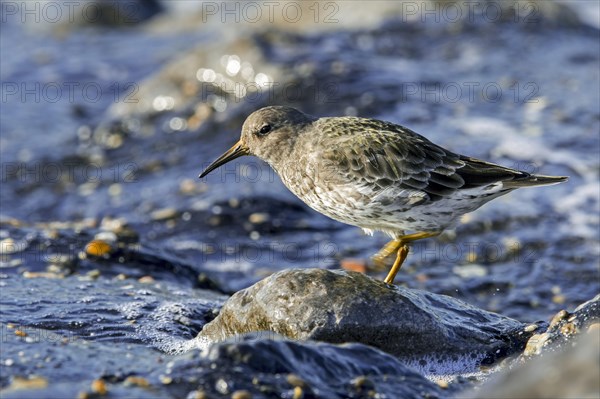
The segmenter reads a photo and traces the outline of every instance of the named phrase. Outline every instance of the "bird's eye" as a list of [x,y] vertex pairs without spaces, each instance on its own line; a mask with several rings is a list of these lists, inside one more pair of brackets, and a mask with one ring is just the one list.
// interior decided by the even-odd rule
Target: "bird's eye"
[[271,125],[267,124],[265,125],[264,125],[260,128],[259,133],[260,135],[264,135],[270,132],[271,130]]

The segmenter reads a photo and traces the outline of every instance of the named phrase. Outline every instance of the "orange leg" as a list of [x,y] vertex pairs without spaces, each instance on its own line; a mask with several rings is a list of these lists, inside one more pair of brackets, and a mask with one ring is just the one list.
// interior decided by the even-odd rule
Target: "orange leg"
[[373,258],[376,263],[381,265],[386,257],[387,257],[396,251],[397,253],[394,263],[388,274],[384,280],[385,283],[392,285],[396,275],[400,269],[408,254],[409,250],[407,244],[414,241],[432,237],[439,235],[441,232],[435,232],[431,233],[425,232],[420,232],[396,238],[385,245]]
[[380,271],[385,269],[387,265],[385,261],[390,255],[398,251],[398,250],[402,245],[402,241],[395,239],[390,241],[380,250],[372,257],[372,259],[376,267],[376,270]]
[[404,245],[398,249],[396,259],[393,265],[388,274],[384,280],[386,284],[392,285],[396,275],[400,269],[409,252],[408,246]]

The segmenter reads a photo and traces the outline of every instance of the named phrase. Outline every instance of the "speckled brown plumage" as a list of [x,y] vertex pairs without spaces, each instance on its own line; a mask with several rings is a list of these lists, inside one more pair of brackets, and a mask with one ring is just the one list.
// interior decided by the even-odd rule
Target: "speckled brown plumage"
[[564,177],[535,175],[458,154],[445,149],[403,126],[379,120],[354,117],[337,117],[315,118],[290,107],[265,107],[251,114],[243,124],[241,137],[238,143],[203,172],[202,177],[215,168],[240,155],[256,155],[271,165],[291,191],[312,208],[336,220],[363,228],[367,232],[378,230],[387,233],[403,247],[409,240],[402,241],[407,230],[422,233],[416,239],[436,234],[453,225],[459,217],[478,208],[487,202],[518,188],[559,183],[568,180]]

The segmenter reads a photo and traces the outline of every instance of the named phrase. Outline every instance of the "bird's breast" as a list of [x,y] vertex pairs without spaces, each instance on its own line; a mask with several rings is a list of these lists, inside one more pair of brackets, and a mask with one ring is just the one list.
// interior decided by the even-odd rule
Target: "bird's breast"
[[349,224],[359,226],[364,225],[364,212],[370,208],[370,196],[362,193],[360,189],[350,182],[346,182],[333,170],[328,169],[317,162],[311,162],[305,159],[305,162],[297,162],[289,167],[281,170],[279,174],[283,182],[296,196],[313,209],[333,219]]

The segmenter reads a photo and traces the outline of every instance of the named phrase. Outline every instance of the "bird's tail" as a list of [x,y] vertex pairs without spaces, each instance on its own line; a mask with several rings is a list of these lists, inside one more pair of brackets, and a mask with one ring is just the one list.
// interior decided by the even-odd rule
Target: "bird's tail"
[[531,187],[548,185],[552,185],[568,181],[568,176],[556,176],[538,175],[530,174],[526,176],[521,178],[517,178],[513,180],[503,181],[503,186],[506,188],[515,188]]

